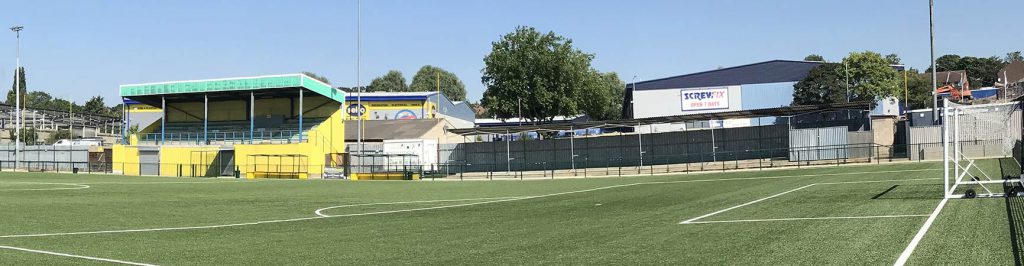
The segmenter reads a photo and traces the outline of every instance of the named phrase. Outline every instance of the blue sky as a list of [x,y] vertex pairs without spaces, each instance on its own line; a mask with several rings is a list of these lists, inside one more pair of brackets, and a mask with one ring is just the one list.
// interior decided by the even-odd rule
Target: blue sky
[[[479,80],[483,57],[490,51],[490,43],[521,24],[571,37],[579,49],[597,55],[592,65],[601,71],[616,71],[628,83],[634,75],[644,80],[775,59],[801,59],[812,52],[836,61],[851,51],[871,50],[887,54],[897,52],[910,67],[925,68],[928,64],[928,0],[800,1],[497,1],[447,0],[418,1],[364,0],[363,5],[362,84],[394,68],[403,72],[409,80],[420,66],[431,63],[454,72],[466,83],[470,100],[478,102],[484,90]],[[26,27],[22,35],[22,61],[28,73],[29,90],[40,90],[81,103],[91,95],[103,95],[109,104],[117,102],[118,84],[287,73],[311,71],[328,76],[336,87],[356,85],[356,4],[355,0],[325,1],[0,1],[0,24],[6,28],[17,23]],[[976,56],[1001,56],[1010,51],[1024,50],[1024,37],[1019,28],[1024,0],[939,0],[936,7],[937,55],[952,53]],[[5,90],[11,85],[15,62],[14,34],[5,30],[0,36],[0,82]],[[743,92],[747,102],[787,103],[790,96],[784,92]]]

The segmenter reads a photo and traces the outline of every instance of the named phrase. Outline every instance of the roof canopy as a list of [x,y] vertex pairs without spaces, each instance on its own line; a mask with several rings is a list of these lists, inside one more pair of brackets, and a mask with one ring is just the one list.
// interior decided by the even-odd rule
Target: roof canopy
[[285,91],[281,89],[294,88],[302,88],[324,96],[339,102],[344,102],[345,92],[335,89],[330,85],[302,74],[277,75],[200,80],[178,81],[122,85],[120,87],[120,96],[146,103],[153,103],[153,99],[159,100],[160,97],[164,97],[171,101],[181,101],[202,100],[204,95],[214,98],[228,98],[237,99],[241,97],[237,93],[251,91],[262,96],[284,96],[298,93],[294,91]]
[[678,123],[684,122],[744,118],[791,116],[819,112],[841,110],[867,110],[872,104],[868,101],[858,102],[816,105],[806,105],[722,112],[694,114],[636,119],[579,122],[552,124],[494,127],[485,127],[454,129],[447,130],[455,134],[466,135],[489,134],[503,134],[536,131],[561,131],[577,129],[625,127],[655,124]]

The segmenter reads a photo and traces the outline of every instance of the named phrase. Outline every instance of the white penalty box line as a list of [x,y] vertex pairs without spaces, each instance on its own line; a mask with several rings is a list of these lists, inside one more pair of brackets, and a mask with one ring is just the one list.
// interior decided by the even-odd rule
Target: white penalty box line
[[862,184],[867,183],[898,182],[929,180],[939,180],[939,178],[920,178],[916,179],[875,180],[867,181],[829,182],[810,184],[790,190],[723,209],[703,215],[679,222],[679,224],[702,224],[723,223],[756,222],[787,221],[818,220],[864,219],[882,218],[926,217],[930,215],[924,214],[894,215],[858,216],[820,217],[777,218],[767,219],[751,219],[729,220],[703,221],[698,221],[700,220],[732,210],[761,202],[770,199],[818,185]]
[[31,249],[18,247],[8,246],[0,246],[0,249],[4,249],[41,254],[65,257],[68,257],[82,259],[95,261],[111,263],[128,265],[145,266],[154,266],[155,264],[142,263],[120,260],[88,256],[69,254],[50,251]]

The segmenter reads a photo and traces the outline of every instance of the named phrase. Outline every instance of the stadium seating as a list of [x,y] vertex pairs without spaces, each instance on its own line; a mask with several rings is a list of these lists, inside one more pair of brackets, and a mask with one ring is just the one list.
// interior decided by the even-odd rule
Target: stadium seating
[[[252,138],[250,138],[250,121],[210,121],[207,126],[207,140],[211,145],[222,144],[247,143],[252,139],[252,143],[294,143],[300,141],[300,135],[303,141],[308,139],[308,131],[314,128],[325,120],[325,118],[304,118],[302,124],[302,131],[299,130],[298,119],[285,119],[280,125],[269,127],[263,127],[257,126],[252,132]],[[164,144],[187,145],[193,144],[198,145],[203,144],[203,122],[172,122],[166,124],[163,136]],[[159,144],[161,137],[160,128],[158,127],[151,132],[140,134],[139,141],[143,144]]]

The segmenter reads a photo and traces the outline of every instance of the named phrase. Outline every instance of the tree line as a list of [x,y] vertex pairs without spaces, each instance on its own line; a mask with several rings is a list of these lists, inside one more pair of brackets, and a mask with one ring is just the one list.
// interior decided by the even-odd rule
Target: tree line
[[15,106],[20,103],[16,102],[17,95],[14,90],[17,83],[21,95],[20,104],[21,108],[28,108],[45,109],[61,111],[71,111],[78,113],[108,116],[117,117],[121,117],[121,104],[113,106],[106,106],[103,97],[98,95],[91,98],[81,105],[63,98],[55,97],[44,91],[29,91],[27,88],[27,81],[24,66],[18,69],[16,78],[20,81],[12,84],[11,88],[8,92],[4,103],[11,106]]
[[[794,85],[792,105],[838,103],[852,101],[874,101],[894,96],[907,102],[911,108],[931,108],[933,89],[931,79],[931,67],[927,68],[923,71],[910,67],[906,67],[902,74],[892,66],[902,64],[899,56],[895,54],[884,55],[870,51],[851,53],[837,62],[828,62],[822,56],[814,54],[805,57],[804,61],[819,61],[824,63],[810,71],[806,77]],[[972,88],[994,86],[1000,70],[1011,62],[1024,60],[1020,51],[1013,51],[1004,56],[976,57],[951,54],[936,58],[935,67],[939,72],[965,70]]]

